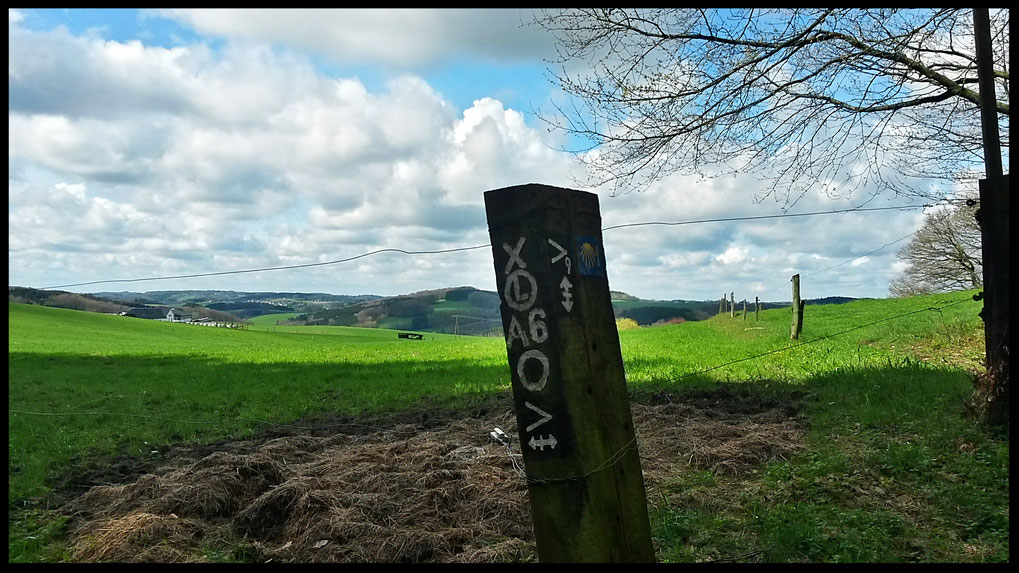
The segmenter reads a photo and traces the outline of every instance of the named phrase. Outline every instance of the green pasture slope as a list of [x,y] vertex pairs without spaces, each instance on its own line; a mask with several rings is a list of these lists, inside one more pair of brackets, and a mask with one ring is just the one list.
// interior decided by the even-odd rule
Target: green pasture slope
[[[800,415],[808,430],[804,452],[790,459],[766,462],[751,473],[737,477],[678,467],[662,498],[648,500],[659,561],[891,562],[1008,561],[1008,436],[976,426],[964,412],[971,385],[966,368],[976,368],[982,355],[981,305],[964,292],[907,299],[857,301],[843,305],[808,307],[800,343],[790,350],[788,309],[761,311],[760,320],[722,315],[711,320],[620,332],[623,354],[634,400],[652,392],[723,391],[749,399],[793,397],[801,403]],[[503,340],[428,334],[420,341],[400,340],[391,329],[251,326],[244,331],[165,323],[9,303],[9,561],[58,561],[64,559],[63,521],[45,502],[67,473],[124,456],[157,458],[166,445],[240,437],[267,427],[263,422],[284,423],[326,416],[459,405],[509,389]]]
[[260,326],[273,326],[278,322],[286,321],[300,315],[300,313],[294,312],[288,313],[276,313],[266,314],[248,318],[247,321],[250,324]]

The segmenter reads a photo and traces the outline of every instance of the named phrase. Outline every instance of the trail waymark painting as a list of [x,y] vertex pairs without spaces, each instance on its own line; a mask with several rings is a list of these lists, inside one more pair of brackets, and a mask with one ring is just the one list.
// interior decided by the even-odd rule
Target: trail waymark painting
[[608,286],[597,195],[589,193],[534,184],[489,191],[485,195],[489,226],[520,444],[524,461],[539,558],[543,561],[650,561],[654,558],[649,531],[646,500],[627,394],[622,360]]

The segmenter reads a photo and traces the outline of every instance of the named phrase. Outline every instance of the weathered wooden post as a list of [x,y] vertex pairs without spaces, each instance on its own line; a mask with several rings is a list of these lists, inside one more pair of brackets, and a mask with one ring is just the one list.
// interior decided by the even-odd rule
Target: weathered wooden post
[[1009,229],[1009,174],[992,178],[979,180],[980,206],[978,216],[982,237],[983,289],[980,294],[984,302],[980,315],[984,321],[986,374],[978,378],[977,394],[982,401],[980,412],[982,417],[992,424],[1007,425],[1009,420],[1009,395],[1008,390],[1009,368]]
[[981,227],[984,307],[981,314],[984,321],[986,372],[977,379],[977,397],[983,402],[979,410],[981,417],[991,424],[1009,426],[1009,334],[1009,242],[1008,229],[1009,207],[1009,175],[1003,173],[995,81],[993,46],[988,8],[974,8],[973,13],[974,39],[980,102],[983,152],[986,178],[979,181],[980,206],[978,220]]
[[747,311],[747,301],[745,298],[743,301],[743,320],[746,321]]
[[755,296],[755,321],[759,321],[759,316],[760,306],[759,297]]
[[797,340],[800,332],[800,325],[802,318],[802,307],[800,303],[800,292],[799,288],[800,284],[799,280],[801,275],[797,274],[792,276],[792,295],[793,299],[792,308],[791,340]]
[[734,317],[735,306],[734,299],[734,292],[730,292],[730,317]]
[[723,292],[723,296],[720,301],[719,312],[718,314],[722,314],[724,311],[725,304],[726,298]]
[[654,562],[646,498],[606,272],[598,198],[592,193],[534,184],[491,190],[484,194],[508,356],[513,395],[539,559],[544,562]]

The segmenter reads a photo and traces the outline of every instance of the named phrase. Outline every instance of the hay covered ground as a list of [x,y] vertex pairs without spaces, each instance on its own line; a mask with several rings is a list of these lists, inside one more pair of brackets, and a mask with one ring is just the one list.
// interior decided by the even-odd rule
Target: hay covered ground
[[[510,457],[516,455],[488,436],[495,426],[516,437],[515,419],[505,395],[473,410],[395,414],[368,420],[317,420],[313,430],[277,430],[253,439],[198,447],[178,447],[165,452],[159,464],[135,467],[126,462],[74,476],[66,482],[61,511],[72,517],[68,527],[73,562],[194,562],[228,560],[264,562],[532,562],[536,557],[525,483]],[[665,495],[661,486],[676,473],[692,469],[736,476],[770,459],[781,459],[802,449],[804,431],[797,422],[795,402],[768,402],[717,391],[682,397],[664,394],[641,396],[631,405],[649,498]]]

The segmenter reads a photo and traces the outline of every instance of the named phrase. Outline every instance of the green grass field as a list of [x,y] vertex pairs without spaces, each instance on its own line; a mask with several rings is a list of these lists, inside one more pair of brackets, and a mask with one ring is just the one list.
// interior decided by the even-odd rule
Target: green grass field
[[261,315],[249,318],[247,322],[252,325],[263,326],[272,326],[279,322],[281,322],[289,320],[300,315],[300,313],[294,312],[288,313],[274,313]]
[[[964,293],[808,307],[799,343],[789,341],[789,309],[761,311],[760,320],[722,315],[710,320],[621,332],[621,346],[632,393],[724,387],[749,395],[805,395],[802,415],[808,428],[806,451],[789,460],[773,460],[740,478],[699,471],[678,471],[667,487],[685,501],[649,499],[659,561],[893,562],[1008,561],[1008,437],[979,427],[964,414],[972,383],[966,369],[978,367],[983,351],[979,304]],[[243,437],[273,424],[333,415],[421,409],[429,405],[462,405],[508,388],[508,368],[503,340],[430,334],[420,341],[400,340],[392,330],[337,327],[277,327],[272,323],[234,330],[174,324],[9,303],[9,561],[59,561],[66,557],[62,520],[45,503],[67,472],[125,457],[143,459],[171,445]]]

